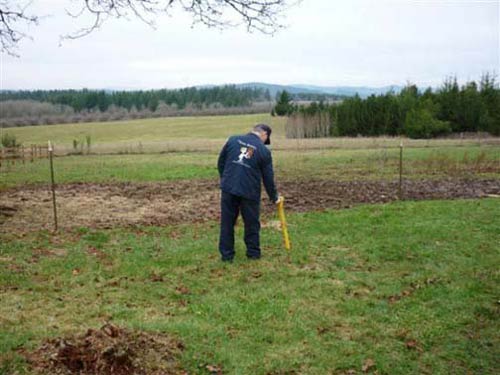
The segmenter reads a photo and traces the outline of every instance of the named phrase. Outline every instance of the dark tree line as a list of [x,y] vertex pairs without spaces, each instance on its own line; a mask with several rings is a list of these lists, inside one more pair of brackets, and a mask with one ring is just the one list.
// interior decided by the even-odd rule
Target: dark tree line
[[167,89],[143,91],[122,91],[110,92],[102,90],[47,90],[25,91],[6,91],[0,92],[0,101],[15,100],[32,100],[70,106],[77,112],[84,110],[98,110],[104,113],[111,105],[129,110],[134,107],[139,110],[146,109],[155,112],[161,102],[170,105],[176,105],[180,110],[189,105],[199,108],[203,108],[215,104],[228,108],[248,106],[254,102],[271,100],[269,91],[256,88],[240,88],[230,85],[208,88],[187,88],[172,90]]
[[292,114],[304,108],[308,108],[310,107],[301,106],[296,103],[302,101],[313,101],[311,105],[314,111],[318,101],[323,107],[325,102],[329,101],[333,101],[333,102],[348,98],[347,96],[332,94],[308,93],[295,93],[291,94],[284,90],[276,94],[276,104],[271,113],[272,116],[278,115],[279,116],[284,116]]
[[304,120],[303,126],[307,127],[307,118],[314,119],[317,114],[328,112],[330,120],[330,136],[351,136],[406,135],[413,138],[429,138],[453,132],[474,132],[483,131],[495,135],[500,135],[500,90],[498,84],[493,76],[486,73],[478,83],[471,81],[460,87],[455,78],[446,80],[439,90],[434,91],[430,88],[422,92],[414,85],[407,85],[399,94],[391,93],[377,96],[373,95],[365,99],[356,96],[344,100],[338,104],[329,105],[320,102],[298,107],[291,105],[287,107],[292,116],[301,116]]

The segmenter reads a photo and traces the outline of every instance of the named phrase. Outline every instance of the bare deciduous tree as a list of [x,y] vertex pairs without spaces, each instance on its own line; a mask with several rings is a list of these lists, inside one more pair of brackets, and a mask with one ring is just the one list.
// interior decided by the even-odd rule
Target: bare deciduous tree
[[[201,23],[209,27],[213,27],[222,29],[244,24],[249,32],[256,31],[267,34],[273,34],[284,26],[279,19],[288,7],[302,0],[79,0],[81,3],[78,12],[66,12],[72,17],[76,18],[86,15],[91,15],[93,19],[92,25],[62,36],[66,39],[76,39],[89,34],[102,26],[109,18],[123,18],[136,17],[152,27],[156,26],[156,17],[161,14],[167,14],[176,7],[192,15],[193,24]],[[30,3],[25,6],[13,5],[15,0],[0,0],[0,33],[1,51],[14,55],[18,42],[27,35],[20,30],[27,24],[37,24],[39,20],[39,15],[30,15],[28,11]]]
[[22,31],[21,31],[19,26],[22,24],[38,24],[39,17],[29,14],[26,10],[27,6],[15,5],[10,1],[6,0],[0,0],[0,45],[1,51],[16,56],[15,52],[18,42],[28,36]]

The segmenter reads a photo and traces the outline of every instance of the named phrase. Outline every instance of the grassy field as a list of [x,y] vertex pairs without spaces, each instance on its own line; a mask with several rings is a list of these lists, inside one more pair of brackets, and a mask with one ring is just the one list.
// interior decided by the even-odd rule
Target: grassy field
[[284,135],[284,120],[264,114],[258,115],[207,116],[203,117],[182,117],[151,119],[146,119],[101,123],[90,123],[68,124],[45,126],[32,126],[5,130],[16,136],[20,142],[27,144],[36,143],[43,144],[50,140],[59,148],[71,149],[73,140],[86,142],[86,136],[90,136],[96,150],[104,147],[113,150],[117,147],[122,147],[118,150],[125,151],[131,148],[135,151],[139,143],[147,145],[169,141],[184,142],[188,145],[195,139],[203,140],[224,139],[231,134],[246,131],[256,123],[265,121],[272,124],[278,137]]
[[181,364],[191,373],[207,373],[206,364],[217,366],[228,374],[300,373],[305,374],[362,373],[362,367],[371,359],[375,365],[366,371],[382,374],[493,374],[499,371],[498,277],[500,204],[494,198],[473,201],[402,203],[366,207],[334,212],[298,214],[289,217],[294,248],[289,258],[282,248],[279,232],[269,227],[263,230],[264,258],[259,263],[243,260],[243,244],[238,242],[236,263],[230,266],[221,264],[215,251],[218,231],[216,223],[159,228],[150,227],[129,231],[119,229],[98,231],[83,228],[56,236],[41,232],[22,238],[4,237],[0,245],[0,281],[2,288],[0,351],[3,362],[2,373],[23,372],[24,362],[13,350],[20,346],[35,347],[44,338],[79,332],[101,325],[106,321],[135,329],[166,332],[175,335],[186,345]]
[[[44,143],[51,138],[59,155],[82,151],[83,155],[57,158],[55,162],[56,174],[58,183],[75,182],[152,181],[200,178],[217,178],[217,173],[215,168],[218,152],[229,135],[246,132],[254,124],[261,121],[270,123],[273,127],[273,150],[278,178],[315,178],[345,180],[360,178],[367,179],[394,179],[398,177],[400,139],[388,137],[370,138],[344,138],[292,140],[284,137],[284,119],[263,115],[164,118],[104,123],[70,124],[16,128],[4,130],[15,135],[23,144]],[[500,168],[500,140],[496,138],[470,139],[403,140],[405,145],[404,160],[405,178],[461,176],[499,177]],[[41,161],[0,168],[0,189],[17,185],[47,182],[49,177],[47,161]],[[91,146],[89,156],[85,144],[85,135],[91,135]],[[72,143],[75,139],[84,145],[83,149],[73,149]]]
[[[86,150],[86,137],[90,135],[92,153],[145,153],[209,151],[216,152],[227,137],[234,134],[245,133],[256,123],[265,122],[273,127],[273,148],[279,150],[301,151],[315,149],[360,149],[397,148],[401,140],[397,137],[312,139],[294,140],[285,138],[285,118],[271,116],[267,114],[243,115],[145,119],[117,122],[68,124],[11,128],[3,130],[16,136],[19,141],[27,146],[33,143],[44,144],[50,139],[54,145],[58,154],[74,153],[73,140],[77,141],[84,146],[82,151]],[[462,139],[426,140],[404,140],[406,147],[435,147],[493,145],[500,146],[498,138],[473,138]]]
[[[181,340],[185,347],[179,363],[191,374],[208,374],[215,367],[225,374],[497,374],[500,370],[498,303],[499,270],[500,206],[497,198],[450,201],[396,202],[332,211],[290,213],[288,217],[293,249],[289,255],[282,248],[281,235],[272,217],[266,216],[262,232],[263,260],[256,262],[245,261],[241,223],[238,227],[237,258],[233,265],[220,264],[217,249],[218,223],[214,221],[192,224],[102,229],[76,225],[55,235],[44,230],[0,232],[0,374],[23,374],[31,371],[17,349],[38,347],[45,339],[81,333],[109,322],[138,331],[163,332]],[[92,135],[92,154],[55,157],[56,181],[60,184],[75,182],[97,183],[181,181],[195,185],[197,180],[217,180],[216,155],[228,135],[245,132],[255,121],[270,121],[274,127],[273,140],[275,167],[278,181],[339,180],[398,180],[399,138],[353,138],[297,141],[284,139],[283,120],[261,115],[184,118],[144,120],[116,123],[61,125],[8,129],[26,144],[53,139],[61,154],[72,151],[71,141]],[[498,179],[500,175],[500,149],[497,138],[484,139],[405,141],[404,179]],[[0,195],[8,188],[24,188],[49,181],[48,160],[0,168]]]
[[[214,152],[177,152],[164,154],[92,155],[82,155],[59,157],[54,161],[57,183],[80,182],[102,182],[135,181],[139,182],[189,179],[218,178],[216,167],[218,154]],[[310,178],[343,180],[362,179],[378,179],[393,180],[399,177],[399,149],[326,149],[324,150],[304,150],[300,151],[278,150],[273,154],[277,179],[306,179]],[[465,146],[463,147],[442,147],[408,148],[404,154],[404,178],[411,179],[453,177],[470,177],[496,178],[500,177],[500,148],[496,146]],[[34,163],[19,164],[11,167],[0,169],[0,188],[36,183],[47,183],[50,179],[48,160],[41,160]]]

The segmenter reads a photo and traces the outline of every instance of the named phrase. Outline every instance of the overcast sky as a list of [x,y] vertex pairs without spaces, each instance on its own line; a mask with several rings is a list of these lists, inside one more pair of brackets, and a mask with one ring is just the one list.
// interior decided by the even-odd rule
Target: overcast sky
[[380,86],[412,82],[422,86],[438,86],[446,76],[456,75],[461,82],[479,79],[483,72],[499,73],[500,59],[500,0],[306,0],[287,12],[285,22],[290,26],[273,37],[256,33],[248,34],[243,28],[220,31],[198,26],[192,29],[189,16],[178,11],[157,20],[158,26],[155,31],[139,20],[111,20],[102,29],[82,39],[65,41],[59,47],[59,36],[85,26],[88,19],[74,20],[65,15],[64,9],[84,0],[32,0],[31,11],[50,16],[41,19],[39,26],[28,29],[34,40],[23,40],[18,51],[20,59],[3,54],[1,58],[0,84],[3,89],[120,88],[132,89],[171,88],[208,84],[238,83],[255,81],[282,84],[300,83],[327,86]]

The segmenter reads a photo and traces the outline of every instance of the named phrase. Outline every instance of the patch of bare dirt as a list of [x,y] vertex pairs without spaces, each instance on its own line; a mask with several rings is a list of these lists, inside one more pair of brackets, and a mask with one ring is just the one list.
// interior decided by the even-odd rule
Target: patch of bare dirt
[[179,366],[179,358],[184,346],[179,342],[165,335],[148,333],[128,330],[111,324],[107,324],[98,330],[89,329],[85,334],[74,337],[57,338],[45,341],[39,348],[33,351],[21,350],[21,354],[25,357],[36,374],[52,374],[57,375],[68,374],[91,375],[97,374],[102,375],[157,375],[186,374]]
[[[143,225],[164,225],[201,222],[209,220],[216,220],[220,217],[218,180],[191,180],[184,181],[153,183],[125,183],[107,184],[81,183],[58,185],[57,190],[59,225],[62,229],[82,227],[107,228]],[[383,203],[397,200],[398,183],[382,181],[298,180],[296,181],[280,181],[279,190],[286,198],[285,204],[287,211],[303,212],[316,210],[346,208],[361,203]],[[23,232],[52,228],[52,205],[49,187],[39,185],[5,190],[0,192],[0,210],[4,209],[7,215],[0,215],[0,231]],[[404,198],[410,200],[473,198],[500,195],[500,179],[445,179],[443,180],[431,180],[405,181],[403,186]],[[262,208],[264,215],[274,213],[275,207],[264,197]]]
[[[328,181],[306,181],[308,182],[287,183],[283,189],[283,193],[286,198],[285,204],[290,210],[303,212],[313,210],[347,208],[360,203],[385,203],[398,199],[398,182],[376,181],[350,181],[346,182]],[[452,199],[463,198],[476,198],[485,197],[500,191],[500,180],[468,180],[447,179],[443,180],[408,180],[403,183],[403,199],[410,200]]]
[[32,251],[32,255],[30,261],[32,263],[38,263],[42,258],[47,257],[63,257],[67,255],[67,250],[54,248],[54,249],[39,248]]

